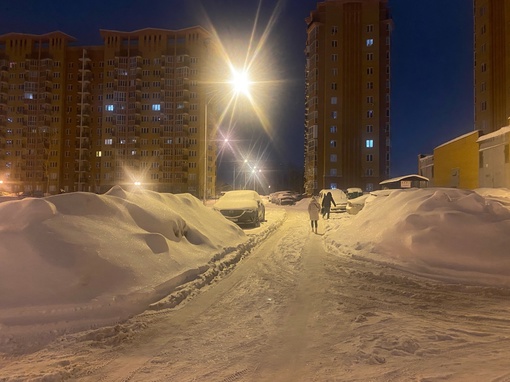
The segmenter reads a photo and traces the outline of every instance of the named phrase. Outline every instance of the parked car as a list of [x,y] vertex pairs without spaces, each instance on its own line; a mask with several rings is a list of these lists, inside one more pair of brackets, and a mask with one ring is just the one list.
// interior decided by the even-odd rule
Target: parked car
[[284,193],[279,193],[276,198],[276,204],[281,205],[292,205],[296,204],[296,200],[297,202],[295,195],[292,193],[286,192]]
[[346,194],[348,199],[354,199],[359,197],[363,195],[363,190],[360,188],[351,187],[346,190]]
[[367,198],[370,197],[370,194],[365,194],[356,198],[350,199],[348,201],[346,208],[347,213],[354,215],[355,215],[360,211],[362,210],[365,204]]
[[252,225],[258,227],[261,222],[265,221],[265,207],[260,196],[256,191],[248,190],[236,190],[227,192],[213,205],[213,209],[220,212],[224,216],[231,221],[236,223],[239,225]]
[[320,191],[319,196],[319,201],[322,206],[322,201],[325,195],[329,192],[331,192],[334,202],[335,200],[336,206],[332,204],[331,207],[330,212],[344,212],[346,211],[347,203],[348,199],[346,193],[339,189],[324,189]]

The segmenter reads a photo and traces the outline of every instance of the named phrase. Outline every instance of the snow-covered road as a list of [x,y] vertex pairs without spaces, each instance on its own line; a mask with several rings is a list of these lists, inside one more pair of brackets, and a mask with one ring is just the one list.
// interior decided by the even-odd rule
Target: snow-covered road
[[[165,309],[163,304],[114,327],[102,328],[64,337],[37,353],[0,360],[0,381],[23,380],[53,381],[68,380],[93,381],[450,381],[510,381],[510,362],[499,351],[510,347],[510,320],[508,302],[508,290],[447,284],[424,279],[347,254],[340,256],[326,253],[322,236],[311,233],[305,209],[287,206],[283,225],[270,219],[283,219],[283,208],[269,207],[268,220],[260,229],[246,230],[252,237],[263,235],[265,225],[275,231],[238,262],[235,268],[199,291],[191,285],[180,291],[189,298],[173,309]],[[329,222],[321,221],[319,232],[327,231]],[[473,369],[480,371],[474,377]],[[336,219],[349,219],[336,215]]]

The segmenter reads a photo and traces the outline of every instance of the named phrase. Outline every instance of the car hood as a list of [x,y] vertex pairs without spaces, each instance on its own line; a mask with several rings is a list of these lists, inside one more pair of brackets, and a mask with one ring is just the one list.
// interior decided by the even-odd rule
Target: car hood
[[224,200],[219,199],[214,205],[213,208],[217,210],[231,210],[248,209],[257,210],[258,206],[257,202],[253,200],[240,199]]

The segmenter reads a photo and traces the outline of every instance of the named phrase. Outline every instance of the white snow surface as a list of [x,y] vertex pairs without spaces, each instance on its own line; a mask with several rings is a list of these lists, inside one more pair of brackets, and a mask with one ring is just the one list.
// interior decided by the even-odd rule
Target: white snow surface
[[[33,353],[43,348],[45,344],[63,334],[111,325],[158,306],[174,306],[186,297],[174,293],[183,283],[196,279],[205,279],[220,260],[233,265],[240,261],[246,248],[257,246],[284,218],[286,209],[268,210],[268,221],[261,228],[245,232],[190,194],[162,194],[150,191],[128,192],[116,186],[104,195],[77,192],[42,198],[28,198],[0,203],[0,358]],[[362,211],[356,215],[340,214],[341,218],[327,221],[326,230],[321,239],[327,251],[336,256],[349,256],[443,283],[508,290],[510,282],[510,191],[505,189],[482,189],[474,191],[442,188],[378,191],[368,198]],[[291,208],[302,212],[305,221],[308,198]],[[301,242],[302,231],[297,228],[295,242]],[[11,379],[0,371],[0,381]]]
[[510,287],[510,211],[505,205],[509,200],[510,194],[508,190],[496,190],[482,189],[475,191],[453,189],[431,188],[427,189],[395,190],[378,191],[366,199],[365,206],[354,219],[347,230],[343,227],[329,231],[325,237],[331,251],[343,251],[352,248],[355,254],[366,257],[422,275],[451,282]]

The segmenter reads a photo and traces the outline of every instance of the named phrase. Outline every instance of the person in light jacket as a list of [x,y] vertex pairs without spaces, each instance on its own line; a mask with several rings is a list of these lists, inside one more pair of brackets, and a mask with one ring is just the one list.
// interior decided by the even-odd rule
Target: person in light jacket
[[327,192],[322,201],[322,206],[324,209],[322,214],[324,219],[327,214],[327,219],[331,218],[330,217],[330,213],[331,205],[332,203],[336,208],[336,204],[332,196],[331,192]]
[[321,206],[316,197],[317,196],[312,196],[312,197],[308,206],[308,210],[310,218],[311,223],[312,231],[313,232],[317,233],[319,216],[321,210]]

